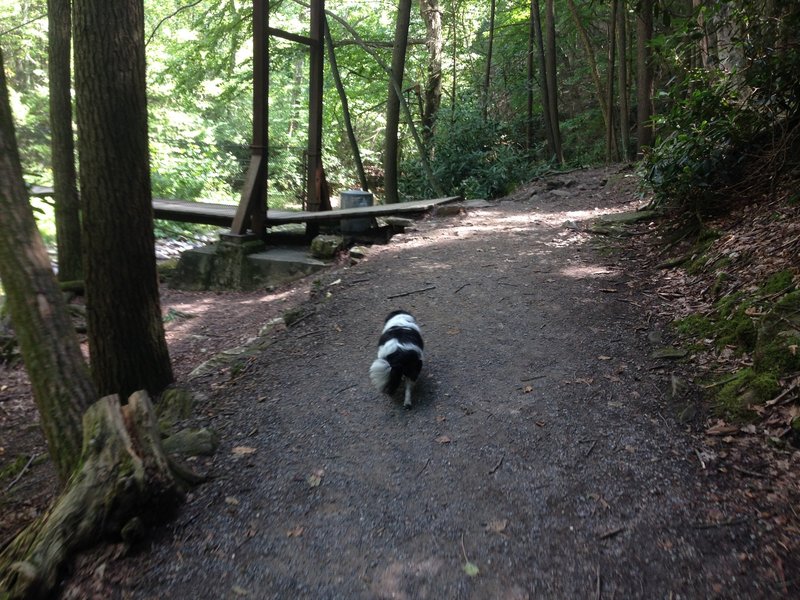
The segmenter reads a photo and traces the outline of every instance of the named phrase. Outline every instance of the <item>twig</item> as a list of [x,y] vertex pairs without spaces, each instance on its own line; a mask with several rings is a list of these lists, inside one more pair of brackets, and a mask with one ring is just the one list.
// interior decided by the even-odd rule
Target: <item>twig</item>
[[599,564],[597,568],[596,579],[596,594],[595,596],[597,600],[601,600],[601,580],[600,569]]
[[470,285],[470,283],[468,282],[466,283],[465,283],[456,289],[453,293],[454,294],[456,294],[460,292],[461,290]]
[[498,462],[494,465],[494,467],[490,469],[489,474],[493,474],[499,469],[502,464],[504,460],[505,454],[503,454],[500,458]]
[[585,452],[584,456],[587,457],[590,455],[597,443],[597,440],[593,440],[591,445],[587,451]]
[[418,477],[425,471],[431,461],[430,456],[426,461],[423,467],[418,472],[416,476]]
[[747,523],[752,519],[746,518],[742,518],[736,519],[732,518],[727,520],[719,522],[701,523],[697,523],[692,526],[696,529],[707,529],[720,527],[733,526]]
[[419,289],[387,296],[387,299],[393,299],[407,296],[432,290],[436,288],[436,286],[430,286],[428,287]]
[[598,538],[600,540],[604,540],[615,536],[621,533],[625,530],[625,526],[622,526],[609,530],[599,535]]
[[773,399],[766,402],[766,405],[771,406],[779,403],[788,395],[798,388],[799,383],[795,382],[790,386]]
[[694,449],[694,451],[700,463],[703,470],[707,469],[706,468],[706,465],[701,456],[700,452],[696,449]]
[[21,479],[35,459],[38,456],[37,453],[33,453],[26,464],[20,472],[9,484],[5,489],[5,492],[7,492]]
[[526,382],[540,379],[546,377],[546,375],[542,374],[543,375],[538,375],[526,378],[523,378],[519,380],[522,382]]
[[767,475],[754,471],[750,470],[734,465],[732,468],[736,471],[743,474],[753,477],[760,478],[766,478]]

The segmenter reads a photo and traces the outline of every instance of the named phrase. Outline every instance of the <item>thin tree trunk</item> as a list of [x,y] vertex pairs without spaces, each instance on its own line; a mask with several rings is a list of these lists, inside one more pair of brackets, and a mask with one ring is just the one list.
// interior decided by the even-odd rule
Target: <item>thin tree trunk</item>
[[551,119],[550,112],[551,103],[549,97],[547,78],[547,69],[541,23],[541,18],[539,0],[531,0],[531,21],[537,49],[536,52],[538,58],[540,75],[539,79],[541,95],[541,102],[543,110],[543,118],[547,143],[548,158],[552,158],[558,156],[554,135],[555,130]]
[[443,48],[442,27],[442,11],[439,4],[439,0],[420,0],[420,11],[426,27],[426,48],[428,53],[427,70],[427,77],[424,92],[423,121],[423,139],[428,147],[433,135],[436,120],[441,102],[442,90],[442,52]]
[[395,84],[402,88],[405,64],[411,8],[411,0],[399,0],[395,31],[390,80],[388,91],[386,117],[386,129],[384,149],[384,197],[386,205],[400,202],[398,189],[399,149],[398,132],[401,100],[394,88]]
[[343,19],[335,14],[326,10],[325,13],[336,21],[350,33],[357,44],[376,61],[376,62],[389,76],[390,84],[394,90],[400,102],[400,108],[405,118],[411,134],[418,151],[422,165],[429,183],[436,194],[443,196],[444,192],[434,174],[427,156],[423,142],[414,123],[412,114],[404,97],[401,86],[392,76],[391,67],[385,63],[379,55],[359,36],[357,31]]
[[51,159],[53,174],[57,247],[58,251],[58,278],[62,281],[75,281],[82,278],[81,226],[72,123],[70,55],[71,29],[70,0],[48,0],[48,62],[51,141]]
[[84,238],[86,245],[87,324],[93,378],[100,394],[118,393],[125,396],[141,388],[157,394],[173,380],[161,314],[154,250],[153,215],[150,182],[145,85],[144,20],[142,0],[120,0],[113,2],[74,0],[75,69],[81,193],[84,212]]
[[24,185],[7,90],[5,72],[0,53],[0,275],[7,298],[8,307],[31,384],[52,459],[60,478],[65,481],[79,463],[82,441],[81,419],[84,412],[97,397],[64,303],[62,294],[50,265],[50,261],[34,220]]
[[620,137],[623,160],[628,160],[632,157],[630,151],[629,92],[627,54],[627,19],[626,0],[619,0],[617,33],[618,35],[619,63],[617,71],[618,75],[619,113]]
[[616,50],[616,28],[618,5],[618,0],[612,0],[610,21],[609,19],[607,82],[606,88],[607,92],[606,102],[608,113],[608,117],[606,125],[606,161],[611,162],[618,159],[614,129],[614,85]]
[[593,46],[575,5],[574,0],[568,0],[568,6],[574,21],[585,51],[591,77],[595,87],[596,94],[606,129],[608,131],[610,119],[609,106],[607,102],[607,96],[602,84]]
[[652,102],[652,69],[649,46],[653,31],[653,0],[641,0],[637,17],[637,137],[638,153],[641,154],[645,148],[652,146],[654,137],[651,119],[653,115]]
[[546,49],[545,56],[547,89],[548,87],[548,109],[552,127],[555,158],[559,165],[564,164],[564,159],[561,144],[558,105],[556,47],[556,36],[553,0],[546,0]]
[[459,3],[458,0],[453,0],[452,5],[452,27],[451,31],[452,47],[452,65],[451,98],[451,125],[455,119],[456,100],[457,80],[457,64],[458,54],[457,33],[458,7]]
[[369,188],[357,140],[352,125],[351,117],[347,95],[342,82],[335,55],[334,45],[326,17],[325,16],[324,33],[328,52],[328,56],[333,80],[341,101],[346,132],[353,154],[354,161],[357,174],[362,190],[368,190]]
[[491,0],[490,5],[489,36],[488,41],[487,54],[484,77],[482,110],[484,122],[486,120],[488,108],[490,93],[492,59],[494,39],[495,18],[496,12],[496,0]]

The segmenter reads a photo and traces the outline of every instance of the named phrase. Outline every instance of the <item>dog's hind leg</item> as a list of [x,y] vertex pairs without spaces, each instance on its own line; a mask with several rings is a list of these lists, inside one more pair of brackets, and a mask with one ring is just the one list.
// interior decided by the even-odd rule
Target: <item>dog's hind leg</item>
[[412,406],[411,394],[415,383],[414,381],[406,377],[405,380],[405,392],[404,407],[409,410]]

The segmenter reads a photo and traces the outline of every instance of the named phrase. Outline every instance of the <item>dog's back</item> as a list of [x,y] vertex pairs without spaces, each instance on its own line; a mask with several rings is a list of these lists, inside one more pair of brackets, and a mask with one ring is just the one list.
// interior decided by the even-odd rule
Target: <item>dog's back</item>
[[421,371],[424,345],[419,328],[413,316],[404,311],[394,311],[386,317],[383,330],[379,340],[378,357],[372,364],[370,370],[370,377],[373,384],[379,390],[388,394],[394,394],[404,377],[406,380],[406,396],[404,404],[407,408],[411,406],[410,392]]

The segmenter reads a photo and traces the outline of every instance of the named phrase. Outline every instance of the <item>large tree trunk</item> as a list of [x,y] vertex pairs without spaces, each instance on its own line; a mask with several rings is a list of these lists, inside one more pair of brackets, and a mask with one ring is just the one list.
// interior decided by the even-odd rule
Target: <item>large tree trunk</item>
[[31,211],[23,181],[6,84],[5,73],[0,54],[0,275],[7,298],[7,302],[52,458],[60,477],[65,481],[79,463],[81,444],[81,418],[84,411],[97,398],[59,287]]
[[405,65],[411,8],[411,0],[399,0],[398,5],[390,79],[388,90],[386,117],[386,129],[384,149],[384,182],[385,204],[399,203],[398,181],[399,153],[398,132],[401,100],[396,91],[396,86],[402,87]]
[[443,48],[442,25],[442,11],[438,0],[420,0],[420,11],[426,27],[426,46],[428,54],[427,69],[427,76],[424,93],[423,121],[423,138],[428,146],[433,135],[436,119],[441,102],[442,90],[442,56]]
[[93,377],[100,394],[119,393],[126,396],[142,387],[156,394],[173,380],[160,310],[154,248],[153,218],[150,183],[145,84],[144,21],[142,0],[120,0],[113,2],[74,0],[75,68],[81,192],[84,214],[84,239],[86,246],[87,323]]
[[75,281],[82,278],[81,227],[72,124],[70,56],[71,28],[70,0],[48,0],[48,63],[51,142],[51,155],[54,189],[56,231],[58,254],[58,278],[62,281]]
[[653,115],[652,104],[652,68],[649,45],[652,37],[653,29],[653,0],[641,0],[637,17],[637,137],[638,153],[641,154],[646,147],[652,146],[654,135],[651,119]]
[[563,150],[562,152],[559,120],[557,82],[556,40],[555,21],[553,0],[546,0],[546,40],[545,53],[546,73],[545,73],[548,91],[548,109],[553,133],[554,155],[559,166],[564,163]]
[[108,396],[93,404],[85,414],[83,425],[85,433],[80,468],[71,478],[67,488],[48,512],[29,526],[0,554],[0,597],[5,592],[13,598],[47,598],[57,585],[60,570],[76,551],[96,543],[99,539],[120,537],[134,541],[144,525],[161,521],[168,517],[182,496],[168,459],[162,450],[157,418],[147,395],[137,391],[123,408],[117,396]]

